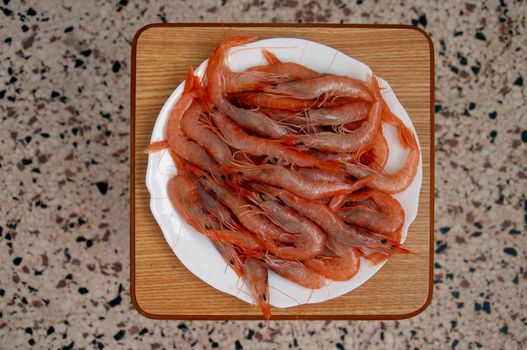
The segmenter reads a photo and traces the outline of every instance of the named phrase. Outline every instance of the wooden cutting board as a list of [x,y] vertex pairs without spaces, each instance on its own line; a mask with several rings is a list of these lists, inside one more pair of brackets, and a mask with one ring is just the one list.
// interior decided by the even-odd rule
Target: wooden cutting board
[[150,212],[150,197],[145,184],[147,156],[142,152],[148,144],[155,121],[164,102],[183,79],[189,66],[197,66],[209,56],[216,43],[225,35],[256,34],[259,38],[282,37],[294,37],[316,41],[334,48],[369,65],[376,74],[390,83],[400,101],[410,115],[420,140],[423,164],[423,177],[418,216],[410,228],[405,247],[415,253],[410,255],[396,255],[376,274],[362,286],[343,296],[322,303],[272,310],[274,319],[395,319],[411,317],[423,311],[430,302],[432,294],[433,228],[433,47],[430,38],[422,31],[411,26],[335,25],[226,25],[154,24],[142,28],[136,35],[133,42],[131,76],[131,219],[130,227],[131,251],[131,293],[133,302],[138,311],[147,317],[165,319],[259,319],[263,317],[258,309],[234,297],[218,291],[200,280],[183,266],[167,244],[158,225]]

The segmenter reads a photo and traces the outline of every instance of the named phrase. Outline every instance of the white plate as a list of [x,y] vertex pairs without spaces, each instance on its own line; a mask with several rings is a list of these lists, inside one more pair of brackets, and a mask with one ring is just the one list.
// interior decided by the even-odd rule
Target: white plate
[[[146,184],[151,196],[150,208],[170,247],[182,263],[196,276],[214,288],[237,297],[252,304],[251,296],[245,285],[227,265],[209,240],[182,221],[168,199],[166,189],[168,180],[177,172],[168,151],[149,154],[146,178]],[[255,42],[232,49],[228,60],[231,70],[240,71],[265,62],[260,48],[267,48],[278,56],[281,60],[300,63],[316,71],[348,76],[364,80],[371,71],[368,66],[332,48],[306,40],[290,38],[275,38]],[[359,271],[351,280],[340,282],[328,281],[324,288],[317,290],[306,289],[279,276],[273,272],[269,273],[270,302],[273,306],[283,308],[308,303],[316,303],[335,298],[349,292],[363,284],[377,272],[384,264],[375,265],[361,257],[361,266]],[[409,226],[417,215],[420,188],[422,180],[422,161],[420,161],[417,173],[411,185],[404,192],[394,195],[405,210],[405,219],[402,235],[402,242],[406,237]],[[400,146],[395,129],[391,126],[383,124],[383,130],[390,149],[389,159],[385,170],[392,171],[398,169],[404,162],[407,152]],[[151,142],[163,140],[166,122],[171,108],[179,98],[183,89],[183,81],[165,103],[158,117],[151,138]],[[380,79],[383,96],[391,109],[415,133],[411,120],[386,81]],[[195,72],[201,77],[206,69],[207,61],[204,61]]]

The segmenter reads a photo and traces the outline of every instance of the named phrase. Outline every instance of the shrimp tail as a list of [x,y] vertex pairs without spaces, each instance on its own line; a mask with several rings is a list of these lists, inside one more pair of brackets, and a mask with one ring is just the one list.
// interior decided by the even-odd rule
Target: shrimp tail
[[266,49],[264,49],[263,48],[262,53],[267,62],[272,65],[281,63],[281,60],[273,53]]
[[154,142],[150,144],[145,148],[144,153],[154,153],[160,151],[169,147],[168,141],[167,140],[164,140],[160,141]]

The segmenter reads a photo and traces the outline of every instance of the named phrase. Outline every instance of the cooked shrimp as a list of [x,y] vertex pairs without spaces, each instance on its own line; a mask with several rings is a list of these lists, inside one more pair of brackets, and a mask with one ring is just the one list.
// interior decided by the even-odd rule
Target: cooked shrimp
[[225,243],[219,242],[214,242],[213,240],[213,244],[222,256],[226,263],[235,271],[238,276],[243,278],[245,276],[244,267],[244,260],[242,256],[237,252],[233,245]]
[[211,101],[219,110],[241,126],[256,133],[273,138],[279,138],[291,132],[288,129],[260,112],[243,109],[235,106],[223,97],[226,92],[226,82],[230,80],[229,76],[234,73],[228,67],[226,63],[227,55],[228,50],[233,46],[245,43],[254,39],[254,37],[249,36],[245,37],[237,37],[225,40],[219,43],[215,50],[210,56],[207,69],[205,73],[207,85],[207,89],[208,97]]
[[[337,214],[346,222],[350,224],[355,225],[383,234],[392,239],[397,239],[404,222],[404,210],[398,201],[389,194],[376,190],[367,190],[360,193],[350,195],[347,200],[353,204],[351,206],[340,209]],[[376,208],[373,209],[362,204],[368,200],[372,200]]]
[[407,250],[399,247],[399,243],[388,240],[386,237],[366,230],[345,224],[340,217],[326,206],[317,202],[298,197],[284,190],[260,186],[256,188],[265,192],[266,191],[277,195],[284,203],[309,219],[317,223],[327,233],[329,237],[333,238],[344,244],[354,247],[365,247],[389,254],[391,254],[397,251],[404,252]]
[[205,113],[205,107],[197,103],[196,104],[196,111],[192,113],[185,113],[181,121],[181,127],[187,136],[198,143],[210,154],[212,158],[220,164],[229,164],[232,156],[229,147],[221,138],[204,123],[202,119]]
[[305,111],[306,118],[308,119],[310,124],[316,125],[333,126],[337,126],[364,119],[368,116],[371,104],[366,102],[358,101],[338,106],[315,109],[310,109]]
[[252,108],[262,108],[286,110],[299,110],[317,106],[317,100],[304,100],[262,92],[245,92],[243,93],[239,93],[234,96],[235,100],[242,105]]
[[270,298],[268,280],[268,270],[264,263],[259,260],[250,257],[245,260],[244,266],[245,280],[258,307],[260,308],[266,319],[270,319],[271,315],[269,302]]
[[381,122],[383,106],[380,100],[377,96],[380,96],[378,85],[376,78],[372,78],[372,83],[374,94],[376,101],[371,107],[368,115],[368,119],[362,123],[360,127],[354,130],[343,133],[333,133],[329,132],[319,133],[315,137],[307,136],[298,136],[297,141],[308,147],[315,148],[322,151],[338,153],[349,153],[354,152],[371,143],[378,132]]
[[291,261],[280,259],[276,257],[268,255],[265,258],[264,262],[268,267],[279,275],[306,288],[313,289],[317,289],[321,288],[325,285],[325,281],[324,277],[310,270],[303,264],[297,261]]
[[269,63],[269,65],[263,65],[250,68],[246,71],[253,71],[268,73],[277,75],[282,77],[282,79],[289,81],[312,79],[316,78],[321,76],[321,74],[302,65],[296,63],[290,62],[281,62],[275,54],[265,49],[264,48],[263,54],[266,59]]
[[412,134],[410,143],[411,147],[404,164],[399,170],[393,173],[388,173],[382,170],[376,170],[360,164],[343,163],[348,173],[357,178],[364,178],[367,186],[385,192],[392,193],[398,193],[405,190],[412,182],[417,172],[420,159],[420,152],[415,138]]
[[372,102],[373,98],[366,83],[362,81],[343,76],[328,75],[317,78],[270,85],[263,89],[266,92],[288,96],[300,99],[311,100],[321,98],[324,100],[333,100],[341,98],[347,99],[360,100],[368,102]]
[[212,118],[228,144],[233,147],[240,150],[253,155],[274,157],[292,164],[304,167],[313,167],[335,169],[341,166],[333,162],[323,161],[306,153],[304,153],[293,147],[288,146],[275,140],[271,140],[254,136],[248,134],[221,113],[214,111],[210,114]]
[[147,147],[144,151],[144,153],[152,153],[157,152],[164,149],[168,148],[169,146],[168,142],[165,140],[161,140],[163,141],[157,141],[150,144]]
[[274,241],[286,242],[289,243],[294,241],[292,235],[279,228],[257,211],[252,209],[248,202],[244,198],[223,186],[208,178],[203,177],[200,180],[204,187],[215,193],[218,199],[229,208],[244,227],[255,234],[264,245],[266,249],[274,251],[275,247]]
[[[171,111],[169,118],[167,122],[166,133],[167,142],[172,150],[184,159],[189,161],[197,165],[202,168],[208,169],[215,168],[216,164],[212,158],[207,153],[204,148],[197,143],[188,139],[181,129],[181,120],[186,113],[199,113],[199,110],[193,102],[198,95],[196,90],[184,92]],[[187,83],[184,90],[189,89],[188,85],[193,85],[193,73],[190,68],[187,78]]]
[[313,271],[329,279],[336,281],[343,281],[351,279],[358,271],[360,267],[360,253],[357,249],[345,245],[333,239],[328,241],[326,251],[319,257],[307,260],[304,262],[307,267]]
[[314,181],[328,182],[343,183],[348,183],[350,180],[346,173],[342,171],[338,170],[328,170],[313,168],[299,168],[294,170],[299,174],[305,177]]
[[258,195],[254,193],[250,196],[253,202],[258,204],[263,210],[267,217],[285,230],[293,234],[294,239],[293,246],[280,246],[272,253],[278,257],[289,260],[304,260],[312,258],[321,253],[325,245],[326,239],[326,235],[316,224],[300,215],[293,210],[285,206],[281,205],[276,201],[267,197],[261,193]]
[[325,182],[313,180],[298,173],[292,170],[279,165],[268,164],[256,165],[241,161],[237,162],[233,162],[234,166],[222,167],[223,169],[231,172],[243,179],[261,182],[272,185],[281,187],[301,197],[311,199],[317,199],[328,198],[340,194],[351,193],[362,187],[362,183],[334,182]]
[[380,170],[384,168],[388,160],[389,156],[389,147],[387,142],[384,136],[381,127],[372,142],[371,148],[360,155],[358,157],[361,163],[365,164],[376,170]]

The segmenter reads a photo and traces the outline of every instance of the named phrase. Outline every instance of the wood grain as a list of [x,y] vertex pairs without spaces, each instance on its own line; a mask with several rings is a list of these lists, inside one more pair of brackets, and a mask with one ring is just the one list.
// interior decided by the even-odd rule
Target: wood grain
[[410,27],[351,27],[337,26],[299,27],[295,26],[253,27],[179,26],[152,26],[141,32],[135,40],[135,65],[132,69],[132,127],[132,165],[131,262],[132,297],[138,310],[147,317],[185,319],[250,319],[261,318],[260,311],[236,298],[218,291],[198,279],[182,265],[167,244],[149,209],[150,196],[144,183],[147,159],[143,151],[148,144],[155,121],[162,106],[173,90],[183,79],[189,64],[195,67],[208,57],[214,46],[224,35],[255,34],[260,38],[279,37],[296,37],[316,41],[335,48],[369,65],[376,74],[389,82],[414,123],[421,145],[423,164],[423,179],[418,216],[410,228],[405,247],[415,253],[410,255],[396,255],[374,276],[361,287],[341,297],[322,303],[283,309],[272,308],[274,318],[327,319],[345,319],[398,318],[409,317],[425,308],[431,296],[431,243],[433,207],[431,203],[432,176],[431,141],[433,71],[431,45],[425,34]]

